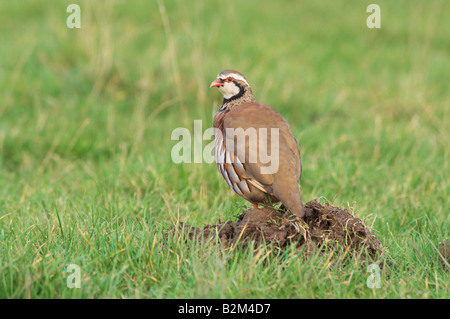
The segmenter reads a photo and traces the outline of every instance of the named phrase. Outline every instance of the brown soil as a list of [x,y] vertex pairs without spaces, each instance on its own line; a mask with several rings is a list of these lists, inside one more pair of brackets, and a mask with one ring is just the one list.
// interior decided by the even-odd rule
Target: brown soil
[[346,210],[327,204],[323,205],[315,201],[310,201],[305,206],[305,216],[303,220],[289,213],[269,207],[250,210],[240,215],[237,220],[220,223],[216,225],[209,225],[203,228],[198,228],[185,224],[180,224],[178,228],[172,231],[184,230],[188,240],[210,240],[217,239],[225,248],[240,245],[246,246],[251,241],[258,247],[261,243],[276,245],[282,249],[294,244],[299,248],[305,248],[306,254],[317,248],[323,251],[331,249],[338,249],[346,252],[350,255],[356,255],[363,254],[374,259],[381,256],[382,250],[380,241],[375,237],[361,220],[353,216]]

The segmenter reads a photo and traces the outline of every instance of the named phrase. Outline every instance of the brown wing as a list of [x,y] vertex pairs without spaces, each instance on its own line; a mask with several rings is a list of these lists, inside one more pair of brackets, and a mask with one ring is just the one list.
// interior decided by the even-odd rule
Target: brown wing
[[[273,173],[264,173],[262,168],[271,166],[267,162],[267,158],[261,158],[261,154],[273,155],[272,150],[273,146],[278,147],[279,159],[279,165],[292,167],[296,173],[297,183],[300,178],[301,172],[300,154],[298,144],[293,135],[288,123],[280,113],[274,109],[268,106],[255,103],[245,103],[229,111],[225,119],[223,129],[227,149],[233,150],[240,160],[246,167],[246,177],[251,181],[253,180],[256,187],[263,188],[267,193],[272,193],[272,185],[275,181]],[[278,128],[278,144],[275,134],[273,134],[272,128]],[[233,129],[235,134],[230,134],[227,129]],[[266,134],[262,134],[261,128],[266,129]]]

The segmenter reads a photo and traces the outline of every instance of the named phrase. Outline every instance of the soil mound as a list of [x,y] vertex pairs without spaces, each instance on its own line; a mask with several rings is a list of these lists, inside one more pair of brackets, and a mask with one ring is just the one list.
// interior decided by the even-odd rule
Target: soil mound
[[186,224],[180,224],[177,229],[172,229],[174,233],[181,231],[187,236],[187,240],[217,240],[226,248],[240,244],[246,246],[251,241],[257,246],[264,244],[273,244],[283,249],[289,245],[296,244],[298,248],[305,247],[307,253],[317,248],[321,250],[340,249],[351,255],[363,254],[374,259],[382,255],[382,247],[380,241],[374,236],[366,225],[359,219],[349,214],[347,210],[333,206],[329,203],[321,204],[314,199],[305,205],[305,215],[304,220],[282,210],[277,210],[271,207],[267,207],[250,210],[240,215],[236,221],[223,222],[216,225],[209,225],[202,228],[193,227]]

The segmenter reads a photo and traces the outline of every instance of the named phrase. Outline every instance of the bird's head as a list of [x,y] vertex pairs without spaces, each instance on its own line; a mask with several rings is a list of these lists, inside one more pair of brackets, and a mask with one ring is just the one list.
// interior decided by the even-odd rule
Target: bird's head
[[217,87],[223,95],[225,100],[232,100],[237,99],[247,94],[248,93],[252,94],[250,86],[244,76],[239,72],[235,70],[227,69],[218,74],[216,80],[211,83],[210,87]]

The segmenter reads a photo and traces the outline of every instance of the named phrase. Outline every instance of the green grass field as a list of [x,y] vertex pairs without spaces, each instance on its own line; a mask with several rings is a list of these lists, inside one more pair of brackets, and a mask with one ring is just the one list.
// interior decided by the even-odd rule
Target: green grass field
[[[450,274],[438,262],[437,246],[450,238],[450,160],[450,29],[448,23],[449,1],[377,1],[381,8],[381,29],[369,29],[366,24],[368,1],[169,1],[0,1],[0,298],[450,298]],[[381,288],[370,289],[366,283],[369,273],[361,259],[341,260],[331,252],[306,258],[293,249],[276,256],[271,246],[260,250],[234,248],[224,252],[216,246],[186,243],[176,237],[163,238],[164,230],[181,221],[198,227],[236,218],[249,204],[232,193],[213,164],[173,163],[171,132],[179,126],[193,130],[194,120],[203,120],[203,130],[212,125],[212,118],[223,97],[209,85],[221,70],[233,67],[246,75],[258,100],[279,110],[289,122],[301,148],[303,167],[301,190],[305,202],[322,196],[367,222],[384,245],[386,265],[381,272]],[[81,6],[81,29],[68,29],[66,7],[73,2]],[[81,288],[68,288],[69,264],[80,266]]]

